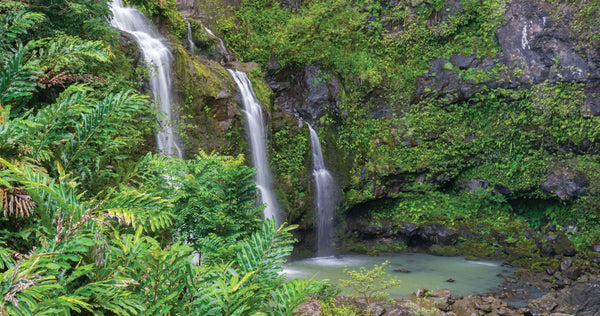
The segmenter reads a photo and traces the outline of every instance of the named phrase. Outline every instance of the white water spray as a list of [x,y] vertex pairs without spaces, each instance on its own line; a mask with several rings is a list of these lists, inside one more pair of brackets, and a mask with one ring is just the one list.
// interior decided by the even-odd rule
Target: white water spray
[[192,31],[190,23],[188,19],[186,18],[185,18],[187,25],[187,32],[188,50],[192,53],[196,52],[195,51],[195,45],[193,41],[192,35]]
[[315,214],[315,223],[317,234],[317,253],[318,257],[331,255],[332,251],[332,247],[333,223],[336,209],[339,198],[339,193],[333,177],[330,172],[326,169],[323,157],[320,141],[317,134],[312,127],[308,125],[310,133],[313,161],[313,175],[316,187],[315,200],[316,207]]
[[248,133],[253,164],[256,168],[256,175],[255,177],[256,185],[259,190],[261,203],[265,203],[266,207],[263,211],[264,219],[275,218],[276,224],[279,225],[278,210],[276,196],[273,189],[272,181],[267,158],[266,137],[263,121],[263,117],[262,106],[255,95],[250,81],[245,73],[237,70],[228,69],[228,71],[236,83],[242,96],[245,116],[247,121]]
[[171,108],[173,104],[172,87],[171,63],[172,57],[168,48],[163,42],[159,35],[154,31],[150,23],[141,12],[134,8],[124,6],[121,0],[113,0],[110,4],[110,8],[113,14],[113,18],[110,22],[113,27],[119,30],[129,33],[135,40],[142,53],[144,60],[147,64],[152,75],[149,82],[154,101],[160,111],[164,113],[164,117],[159,117],[159,121],[162,127],[156,136],[158,150],[165,155],[182,157],[182,153],[177,142],[177,135],[174,133],[172,124],[173,120],[173,116]]

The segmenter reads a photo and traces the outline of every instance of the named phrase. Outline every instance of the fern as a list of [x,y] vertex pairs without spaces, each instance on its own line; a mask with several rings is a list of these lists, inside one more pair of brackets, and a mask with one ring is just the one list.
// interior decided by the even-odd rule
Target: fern
[[129,91],[123,91],[116,94],[110,94],[102,101],[97,103],[90,113],[83,116],[80,124],[76,126],[74,135],[71,139],[68,146],[66,146],[62,154],[65,167],[68,170],[72,163],[81,156],[85,154],[86,150],[90,149],[93,142],[100,143],[104,143],[110,140],[111,136],[117,132],[118,128],[117,121],[111,119],[118,114],[119,115],[126,116],[138,110],[144,103],[143,99],[140,96]]
[[57,72],[67,68],[77,69],[85,65],[87,60],[94,60],[100,62],[107,62],[111,56],[109,52],[100,41],[85,41],[75,37],[67,36],[63,36],[48,38],[44,38],[39,40],[31,41],[27,44],[28,51],[37,51],[37,56],[40,60],[41,68],[44,72],[52,71]]
[[24,63],[24,51],[23,46],[19,43],[15,52],[1,59],[2,67],[0,71],[0,104],[4,104],[11,100],[29,95],[35,91],[38,85],[35,81],[41,73],[39,67],[39,63],[35,60]]
[[206,269],[201,273],[205,284],[198,290],[194,304],[194,314],[209,315],[265,315],[269,313],[273,315],[290,315],[297,305],[304,301],[308,295],[317,291],[319,284],[308,281],[298,281],[288,284],[284,284],[279,273],[282,271],[281,264],[285,262],[285,257],[290,254],[292,239],[289,231],[295,227],[282,227],[277,229],[273,220],[266,220],[259,231],[255,232],[249,239],[240,243],[238,247],[239,251],[236,260],[227,264]]
[[28,132],[30,136],[35,135],[35,137],[31,142],[34,149],[32,153],[33,158],[42,161],[50,160],[51,156],[50,152],[47,148],[50,144],[54,144],[55,142],[70,139],[72,136],[64,131],[68,127],[74,125],[77,117],[88,110],[86,99],[86,93],[90,88],[77,85],[73,85],[63,92],[59,96],[55,103],[42,109],[35,114],[28,117],[28,121],[35,122],[34,128],[30,128]]
[[18,36],[26,33],[36,24],[41,22],[46,18],[43,14],[31,12],[23,9],[17,12],[9,12],[5,15],[0,15],[0,48],[5,49],[9,46],[8,44],[15,42]]
[[148,231],[155,231],[164,229],[170,227],[173,222],[173,215],[166,210],[172,207],[171,201],[146,193],[140,192],[134,189],[123,186],[118,190],[111,191],[103,202],[98,207],[109,216],[118,218],[120,222],[131,224],[135,227],[138,224]]
[[308,294],[317,292],[322,287],[323,283],[321,282],[316,282],[312,280],[293,280],[292,282],[286,283],[279,287],[271,291],[271,295],[273,304],[269,306],[269,314],[273,316],[293,316],[296,307],[310,298]]

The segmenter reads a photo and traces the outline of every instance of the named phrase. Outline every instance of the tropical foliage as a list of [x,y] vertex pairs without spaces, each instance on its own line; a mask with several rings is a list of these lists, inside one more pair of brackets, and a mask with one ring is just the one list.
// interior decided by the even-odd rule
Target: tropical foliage
[[[244,159],[202,154],[188,161],[143,152],[145,140],[155,124],[148,99],[130,88],[136,84],[127,82],[128,73],[118,77],[111,73],[111,64],[124,64],[123,60],[116,61],[109,39],[92,41],[98,31],[108,29],[106,1],[30,2],[7,1],[0,4],[0,293],[0,315],[69,315],[73,314],[118,315],[291,315],[294,308],[320,287],[320,283],[303,281],[285,282],[281,266],[292,249],[291,226],[276,227],[273,221],[260,222],[254,196],[253,170],[244,165]],[[192,264],[199,251],[203,265]]]

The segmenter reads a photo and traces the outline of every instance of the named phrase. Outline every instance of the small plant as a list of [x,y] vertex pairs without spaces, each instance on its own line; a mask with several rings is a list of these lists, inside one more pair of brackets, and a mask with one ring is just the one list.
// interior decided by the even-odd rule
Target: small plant
[[400,280],[397,279],[386,274],[385,268],[391,263],[387,260],[380,265],[376,265],[370,270],[364,267],[360,267],[359,271],[350,271],[344,268],[344,272],[350,277],[350,280],[341,280],[341,286],[349,288],[357,292],[360,296],[365,298],[367,305],[367,311],[369,314],[370,304],[373,300],[386,297],[388,294],[386,290],[400,285]]

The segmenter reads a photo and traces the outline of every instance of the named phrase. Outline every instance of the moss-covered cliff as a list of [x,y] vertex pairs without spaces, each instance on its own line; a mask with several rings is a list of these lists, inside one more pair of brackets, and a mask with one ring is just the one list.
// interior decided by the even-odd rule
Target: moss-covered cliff
[[[404,1],[311,1],[306,3],[270,0],[214,1],[204,2],[181,0],[176,5],[191,22],[194,41],[201,49],[193,55],[176,45],[178,85],[185,98],[181,109],[182,129],[188,152],[215,149],[230,153],[246,152],[240,112],[233,101],[235,92],[222,65],[233,68],[248,67],[231,61],[259,63],[250,74],[259,98],[268,110],[271,165],[288,220],[299,223],[304,229],[311,230],[313,191],[308,131],[301,121],[312,123],[321,135],[327,161],[343,191],[344,201],[339,220],[343,222],[345,210],[362,210],[362,214],[388,214],[397,221],[423,218],[452,225],[466,215],[481,220],[493,215],[481,207],[440,203],[429,212],[418,206],[434,199],[461,201],[467,196],[475,197],[516,221],[518,216],[534,229],[548,223],[577,227],[580,233],[573,239],[583,248],[597,238],[600,173],[598,130],[600,107],[600,57],[597,19],[589,19],[600,12],[599,4],[583,1],[567,4],[536,0],[495,1],[449,0]],[[209,26],[223,39],[232,57],[224,59],[215,38],[207,35],[203,26]],[[399,203],[372,204],[380,199],[390,199]],[[407,198],[417,202],[410,205],[402,204]],[[183,44],[182,37],[172,37]]]

